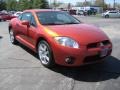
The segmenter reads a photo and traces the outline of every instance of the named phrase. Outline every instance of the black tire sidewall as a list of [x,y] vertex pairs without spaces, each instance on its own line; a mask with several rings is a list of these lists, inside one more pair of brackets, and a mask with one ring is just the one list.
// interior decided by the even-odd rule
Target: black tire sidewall
[[109,18],[109,15],[105,15],[105,18]]

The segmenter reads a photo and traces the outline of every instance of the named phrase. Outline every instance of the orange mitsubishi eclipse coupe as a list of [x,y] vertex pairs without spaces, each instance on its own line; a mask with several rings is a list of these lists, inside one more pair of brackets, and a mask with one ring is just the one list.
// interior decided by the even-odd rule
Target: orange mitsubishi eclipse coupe
[[53,10],[47,10],[34,9],[30,10],[26,10],[17,18],[12,19],[9,24],[9,28],[10,40],[12,44],[17,44],[15,43],[19,42],[26,46],[38,54],[40,60],[43,65],[47,67],[51,67],[56,64],[58,64],[66,66],[77,66],[96,63],[103,61],[103,59],[111,54],[112,50],[112,44],[111,42],[105,33],[96,27],[82,23],[74,17],[65,12],[61,11]]

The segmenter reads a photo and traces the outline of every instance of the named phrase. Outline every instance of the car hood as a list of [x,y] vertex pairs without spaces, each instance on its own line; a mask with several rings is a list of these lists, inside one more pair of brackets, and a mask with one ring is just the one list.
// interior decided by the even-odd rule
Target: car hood
[[75,40],[81,44],[86,45],[90,43],[99,42],[99,41],[108,40],[108,38],[103,31],[102,31],[96,27],[91,25],[83,24],[72,24],[70,25],[54,25],[46,26],[46,27],[56,33],[60,36],[70,37],[71,38]]

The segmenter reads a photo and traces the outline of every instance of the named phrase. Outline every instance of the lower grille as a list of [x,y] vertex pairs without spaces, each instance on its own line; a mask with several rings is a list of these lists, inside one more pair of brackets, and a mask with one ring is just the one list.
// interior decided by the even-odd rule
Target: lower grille
[[100,43],[101,43],[105,46],[110,44],[110,41],[108,40],[104,40],[104,41],[93,43],[91,43],[87,45],[87,49],[95,48],[100,47]]
[[83,63],[90,63],[102,60],[102,58],[98,55],[94,55],[96,56],[88,56],[84,59]]

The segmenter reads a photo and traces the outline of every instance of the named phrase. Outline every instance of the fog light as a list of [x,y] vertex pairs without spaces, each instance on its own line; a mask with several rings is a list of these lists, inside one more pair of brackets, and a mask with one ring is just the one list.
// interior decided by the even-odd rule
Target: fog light
[[74,58],[72,57],[67,57],[65,60],[66,63],[69,64],[73,64],[74,62]]

